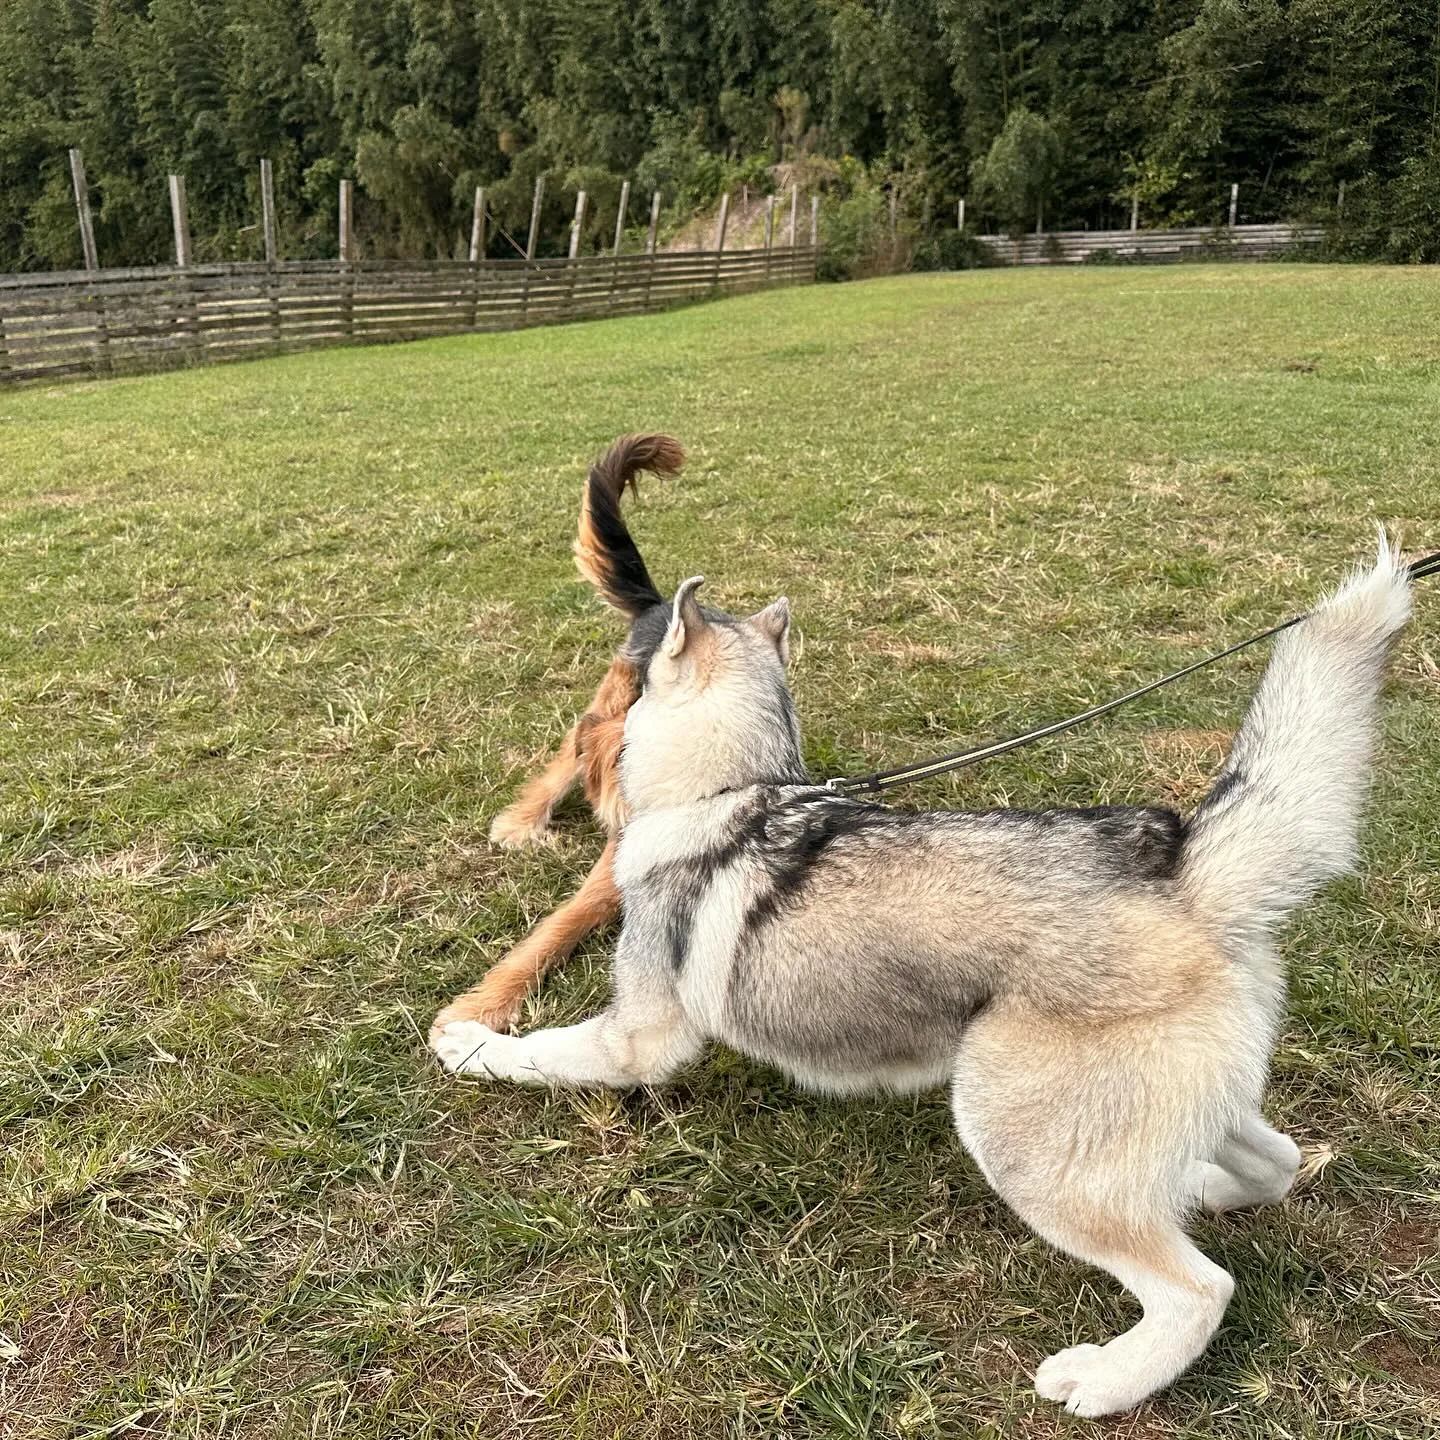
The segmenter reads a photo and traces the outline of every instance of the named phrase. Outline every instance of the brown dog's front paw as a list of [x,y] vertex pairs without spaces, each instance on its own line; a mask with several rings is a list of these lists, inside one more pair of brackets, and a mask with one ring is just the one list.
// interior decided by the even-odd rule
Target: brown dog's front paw
[[512,1033],[517,1026],[528,990],[524,987],[515,994],[505,986],[483,984],[479,987],[458,997],[437,1014],[430,1027],[429,1036],[432,1047],[447,1026],[457,1022],[475,1022],[499,1034]]
[[555,844],[555,836],[549,827],[548,818],[518,813],[514,806],[496,816],[489,829],[489,839],[492,844],[505,849],[516,849]]

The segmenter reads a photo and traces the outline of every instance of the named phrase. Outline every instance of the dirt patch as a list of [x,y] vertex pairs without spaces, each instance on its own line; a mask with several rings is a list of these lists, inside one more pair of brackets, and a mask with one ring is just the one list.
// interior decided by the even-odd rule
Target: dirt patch
[[1398,1335],[1390,1334],[1369,1339],[1359,1350],[1366,1359],[1396,1378],[1420,1390],[1428,1396],[1440,1398],[1440,1360],[1420,1354],[1411,1343]]
[[1142,746],[1151,772],[1160,790],[1172,804],[1185,808],[1194,805],[1207,793],[1232,738],[1232,733],[1224,730],[1180,729],[1153,733],[1142,738]]

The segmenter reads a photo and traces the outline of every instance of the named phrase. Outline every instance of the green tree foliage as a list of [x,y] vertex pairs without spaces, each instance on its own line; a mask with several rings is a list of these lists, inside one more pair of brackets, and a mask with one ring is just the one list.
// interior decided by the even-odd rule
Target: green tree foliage
[[154,263],[170,253],[165,175],[185,173],[198,258],[258,258],[258,160],[274,160],[282,246],[287,256],[335,254],[337,180],[353,178],[362,254],[463,255],[474,186],[485,184],[493,206],[492,255],[523,245],[535,177],[547,176],[541,253],[562,249],[577,185],[593,197],[592,245],[610,227],[622,178],[636,181],[636,224],[651,186],[662,188],[674,219],[741,182],[822,184],[847,211],[832,226],[859,242],[896,195],[911,233],[968,195],[973,222],[988,227],[1032,225],[1041,206],[1051,228],[1124,225],[1138,191],[1142,223],[1221,220],[1236,181],[1242,220],[1333,219],[1342,181],[1347,195],[1339,248],[1406,260],[1440,253],[1440,0],[725,0],[0,0],[0,270],[73,266],[81,259],[65,151],[79,145],[87,162],[103,263]]
[[1032,218],[1040,229],[1045,203],[1053,191],[1061,161],[1061,144],[1053,125],[1021,104],[1012,108],[986,154],[974,165],[973,174],[977,199],[1016,231]]

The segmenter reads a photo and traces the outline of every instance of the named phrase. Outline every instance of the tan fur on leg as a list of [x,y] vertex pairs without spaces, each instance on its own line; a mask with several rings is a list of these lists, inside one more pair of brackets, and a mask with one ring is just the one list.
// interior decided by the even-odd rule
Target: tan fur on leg
[[619,759],[624,740],[625,716],[640,691],[639,677],[633,664],[618,657],[612,664],[591,705],[576,727],[578,761],[587,799],[595,813],[611,834],[617,833],[624,822],[624,808],[619,786]]
[[619,915],[620,895],[612,875],[616,841],[612,837],[576,895],[550,915],[517,946],[491,968],[479,985],[458,997],[437,1015],[431,1030],[432,1038],[447,1024],[456,1020],[477,1020],[491,1030],[506,1031],[515,1024],[527,995],[537,988],[548,967],[569,956],[587,934]]
[[517,799],[493,820],[489,834],[491,842],[504,848],[513,849],[548,842],[550,822],[554,809],[580,778],[577,744],[577,726],[566,735],[556,754],[541,773],[527,782]]

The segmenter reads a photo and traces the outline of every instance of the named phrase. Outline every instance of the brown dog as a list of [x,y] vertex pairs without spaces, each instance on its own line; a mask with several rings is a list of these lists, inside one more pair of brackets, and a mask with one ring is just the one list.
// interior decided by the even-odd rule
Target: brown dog
[[624,814],[617,777],[626,713],[639,695],[646,662],[664,634],[669,613],[621,517],[620,500],[627,485],[634,489],[640,471],[672,477],[686,458],[679,442],[662,434],[622,436],[592,465],[583,490],[575,552],[577,567],[605,601],[629,619],[629,631],[592,700],[545,769],[528,781],[517,799],[493,820],[491,842],[509,849],[547,842],[554,808],[578,782],[607,833],[606,847],[576,894],[544,920],[489,970],[479,985],[454,999],[436,1018],[432,1032],[454,1020],[475,1020],[498,1032],[510,1029],[546,971],[569,956],[587,935],[619,914],[620,900],[611,866]]

